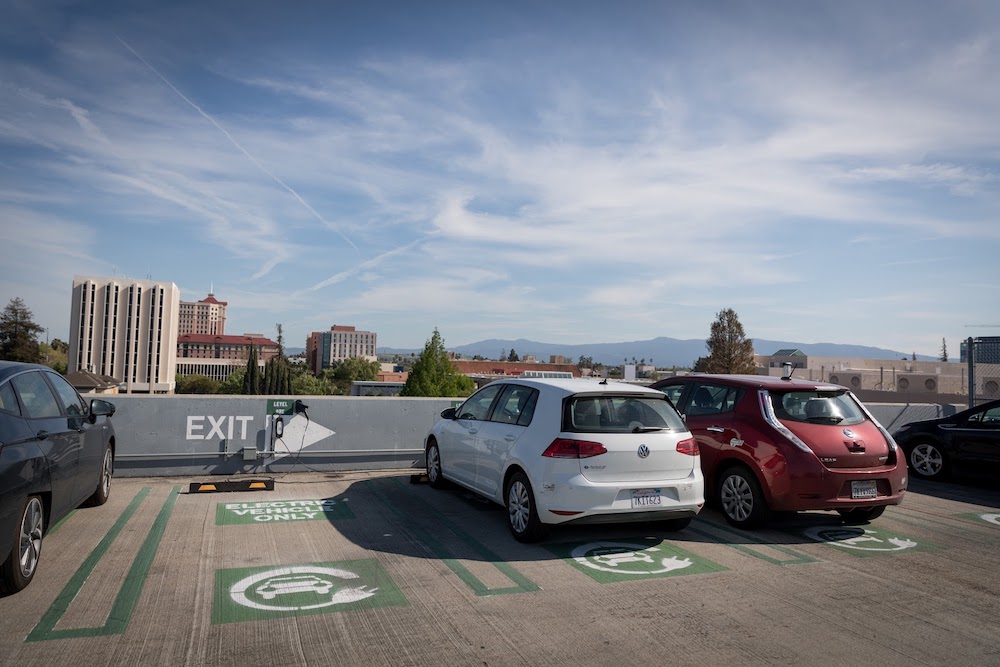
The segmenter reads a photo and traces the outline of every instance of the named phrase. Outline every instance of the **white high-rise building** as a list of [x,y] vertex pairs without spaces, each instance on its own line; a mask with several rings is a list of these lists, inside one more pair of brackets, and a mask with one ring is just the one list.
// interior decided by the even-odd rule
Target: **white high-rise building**
[[180,293],[178,287],[171,282],[100,277],[78,276],[73,279],[68,371],[87,370],[119,379],[124,392],[151,393],[168,393],[174,391],[175,383]]

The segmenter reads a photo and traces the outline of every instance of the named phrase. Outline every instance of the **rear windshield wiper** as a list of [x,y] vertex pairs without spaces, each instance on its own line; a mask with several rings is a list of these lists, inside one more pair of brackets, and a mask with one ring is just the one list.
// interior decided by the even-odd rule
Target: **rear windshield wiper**
[[646,426],[637,426],[630,432],[635,433],[643,433],[659,431],[666,430],[666,427]]

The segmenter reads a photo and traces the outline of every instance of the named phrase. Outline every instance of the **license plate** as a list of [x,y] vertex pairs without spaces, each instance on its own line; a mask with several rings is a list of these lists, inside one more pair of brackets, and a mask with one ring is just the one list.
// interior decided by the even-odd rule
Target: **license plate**
[[639,489],[631,491],[631,504],[632,508],[637,509],[661,506],[662,502],[660,489]]
[[877,486],[876,481],[873,480],[869,481],[851,481],[851,495],[852,499],[868,499],[877,497]]

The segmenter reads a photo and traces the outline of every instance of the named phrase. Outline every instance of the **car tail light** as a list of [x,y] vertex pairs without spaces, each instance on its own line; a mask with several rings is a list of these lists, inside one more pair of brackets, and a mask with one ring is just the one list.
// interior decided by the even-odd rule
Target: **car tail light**
[[694,438],[690,438],[679,441],[676,446],[676,452],[692,456],[697,456],[700,454],[699,447],[696,440]]
[[608,452],[603,444],[597,442],[560,438],[556,438],[541,455],[545,457],[555,458],[578,459],[593,457]]

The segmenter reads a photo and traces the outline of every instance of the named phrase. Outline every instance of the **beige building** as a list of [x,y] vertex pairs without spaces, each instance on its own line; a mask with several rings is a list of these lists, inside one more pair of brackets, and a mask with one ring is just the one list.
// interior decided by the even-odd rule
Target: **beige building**
[[257,349],[258,365],[262,370],[268,361],[279,354],[279,347],[277,343],[259,334],[248,333],[240,335],[217,336],[193,334],[186,334],[178,337],[177,346],[177,374],[181,376],[202,375],[221,382],[225,380],[235,371],[246,367],[252,346]]
[[306,359],[310,369],[316,374],[338,362],[357,357],[372,361],[377,361],[376,343],[377,334],[373,332],[359,331],[353,326],[333,325],[329,331],[317,332],[312,332],[306,341]]
[[[760,374],[782,376],[784,363],[793,363],[793,377],[811,380],[824,381],[848,387],[856,391],[878,391],[912,395],[968,395],[968,364],[957,362],[925,361],[812,356],[795,349],[778,350],[774,355],[755,355]],[[978,392],[989,397],[1000,397],[987,393],[985,386],[976,388]],[[991,386],[992,394],[998,394],[995,386]]]
[[68,372],[84,370],[118,379],[125,393],[171,393],[175,386],[176,360],[179,302],[179,288],[172,282],[118,278],[76,276],[73,280],[68,365]]
[[211,291],[205,299],[195,302],[187,302],[181,301],[179,305],[179,324],[178,335],[193,334],[216,336],[225,335],[225,327],[227,302],[218,301]]

